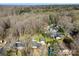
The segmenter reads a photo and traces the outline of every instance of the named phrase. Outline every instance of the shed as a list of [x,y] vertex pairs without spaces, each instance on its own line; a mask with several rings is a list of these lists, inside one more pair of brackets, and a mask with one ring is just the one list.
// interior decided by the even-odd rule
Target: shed
[[24,48],[24,44],[21,42],[16,42],[13,46],[13,48],[19,49],[23,49]]

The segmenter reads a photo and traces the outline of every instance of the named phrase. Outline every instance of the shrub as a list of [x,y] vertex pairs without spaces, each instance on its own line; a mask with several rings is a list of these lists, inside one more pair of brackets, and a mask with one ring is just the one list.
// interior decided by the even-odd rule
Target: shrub
[[56,25],[57,24],[57,20],[55,16],[56,15],[51,15],[53,14],[49,15],[49,25],[52,24]]
[[65,31],[70,32],[72,28],[73,30],[74,27],[72,21],[72,17],[70,16],[66,16],[69,14],[65,15],[67,14],[63,14],[60,16],[59,14],[59,18],[57,24],[61,26],[61,27],[65,29]]

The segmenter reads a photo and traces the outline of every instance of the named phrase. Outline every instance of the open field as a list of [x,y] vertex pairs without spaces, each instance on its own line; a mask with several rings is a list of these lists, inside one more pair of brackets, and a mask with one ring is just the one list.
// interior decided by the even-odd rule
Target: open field
[[57,5],[41,5],[37,6],[0,6],[0,55],[7,56],[71,56],[69,55],[74,56],[79,56],[79,5],[59,5],[61,6]]

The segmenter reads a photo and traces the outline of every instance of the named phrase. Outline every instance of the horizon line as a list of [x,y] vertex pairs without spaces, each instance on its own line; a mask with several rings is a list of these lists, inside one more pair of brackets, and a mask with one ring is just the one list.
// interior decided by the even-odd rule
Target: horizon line
[[60,4],[56,3],[0,3],[0,5],[79,5],[79,4],[73,3],[58,3]]

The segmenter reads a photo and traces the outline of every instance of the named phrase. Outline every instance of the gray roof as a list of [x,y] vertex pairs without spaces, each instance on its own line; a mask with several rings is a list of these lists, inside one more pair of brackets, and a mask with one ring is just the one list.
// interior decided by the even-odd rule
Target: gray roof
[[41,45],[42,44],[35,42],[37,41],[32,41],[32,46],[40,47]]
[[37,42],[36,41],[32,41],[32,45],[35,46],[37,46]]
[[41,47],[41,44],[39,43],[37,43],[37,47]]
[[51,33],[50,36],[53,37],[61,37],[61,35],[58,31],[57,33]]
[[14,48],[23,47],[24,47],[24,44],[21,42],[16,42],[13,46]]

